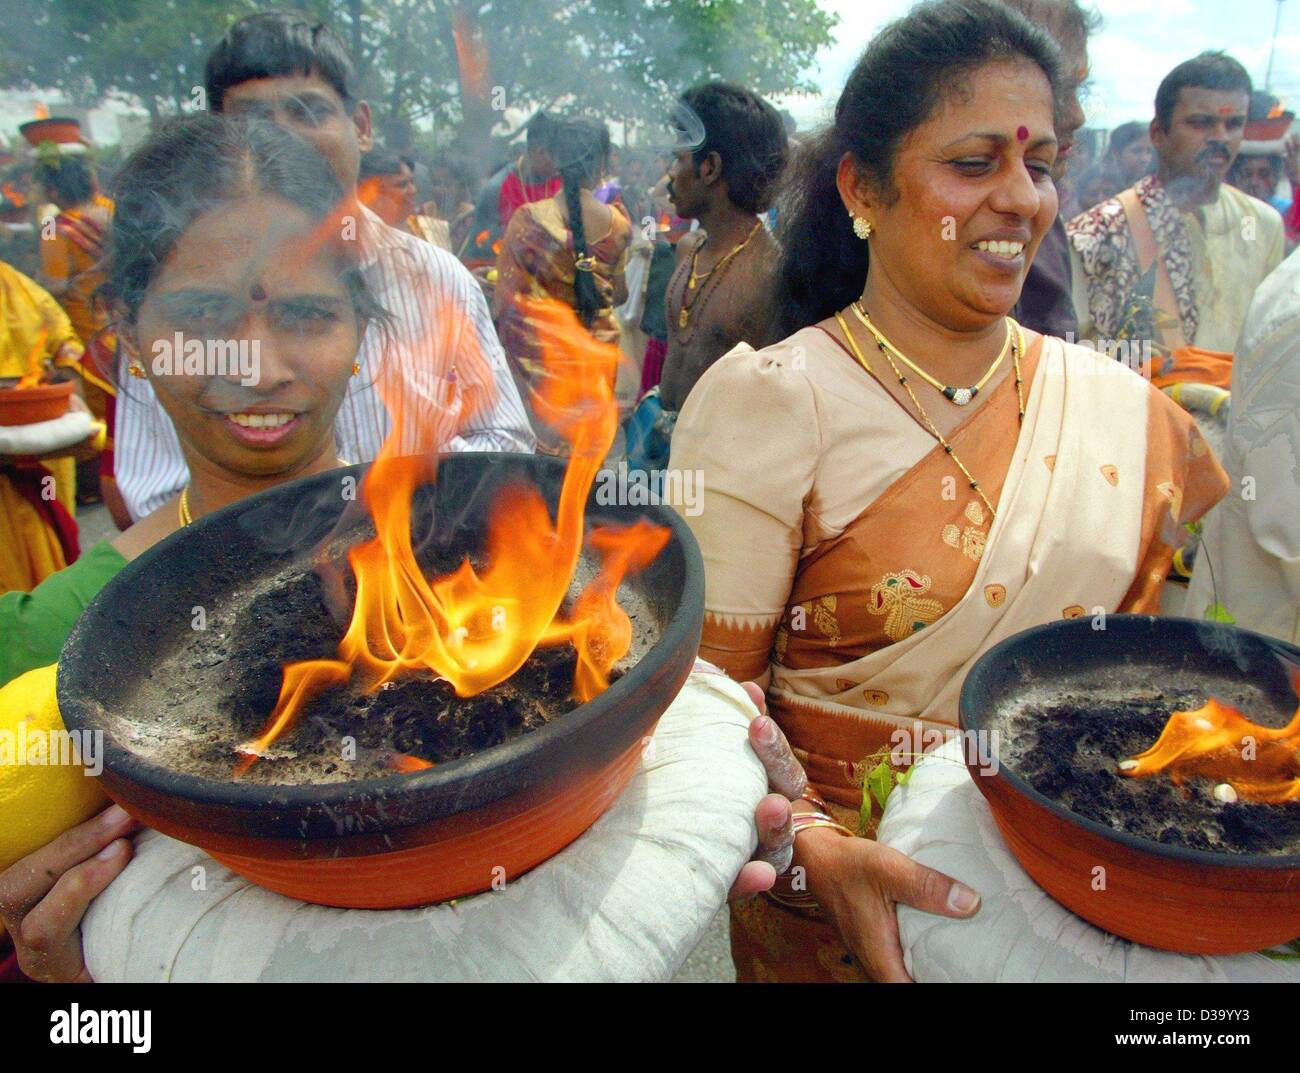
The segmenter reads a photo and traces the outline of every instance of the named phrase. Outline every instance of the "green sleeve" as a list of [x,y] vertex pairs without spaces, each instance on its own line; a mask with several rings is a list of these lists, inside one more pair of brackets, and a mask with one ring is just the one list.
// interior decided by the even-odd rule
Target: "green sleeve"
[[108,541],[102,541],[82,554],[75,563],[51,575],[29,592],[13,591],[0,595],[0,687],[29,670],[56,662],[65,640],[87,604],[127,563]]

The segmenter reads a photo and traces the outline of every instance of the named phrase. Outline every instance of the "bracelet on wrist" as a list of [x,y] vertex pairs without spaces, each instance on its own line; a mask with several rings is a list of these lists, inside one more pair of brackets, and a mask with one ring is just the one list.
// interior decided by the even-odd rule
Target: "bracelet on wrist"
[[[788,872],[777,877],[774,887],[767,892],[768,897],[778,904],[786,907],[820,915],[821,909],[815,897],[806,890],[796,890],[793,885],[796,878]],[[831,828],[848,837],[856,837],[853,832],[824,812],[794,813],[792,824],[793,834],[796,838],[800,831],[816,828]]]

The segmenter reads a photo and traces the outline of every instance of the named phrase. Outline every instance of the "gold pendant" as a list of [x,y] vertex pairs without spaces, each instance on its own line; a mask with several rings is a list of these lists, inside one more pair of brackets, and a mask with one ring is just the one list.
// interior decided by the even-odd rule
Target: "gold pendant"
[[687,310],[684,306],[680,311],[678,323],[680,328],[686,328],[688,324],[689,315]]

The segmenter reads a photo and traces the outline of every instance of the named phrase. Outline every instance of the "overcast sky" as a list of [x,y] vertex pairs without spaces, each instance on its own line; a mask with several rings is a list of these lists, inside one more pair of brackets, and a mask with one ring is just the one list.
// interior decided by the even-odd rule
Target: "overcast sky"
[[[1085,103],[1090,125],[1111,128],[1129,119],[1151,119],[1155,91],[1162,77],[1179,62],[1209,48],[1224,48],[1247,67],[1258,88],[1263,88],[1278,0],[1091,0],[1104,18],[1103,28],[1090,42],[1092,85]],[[839,15],[841,21],[834,32],[837,43],[819,54],[816,66],[806,74],[822,89],[825,98],[799,98],[785,102],[804,128],[812,124],[835,101],[851,68],[875,30],[909,10],[913,0],[820,0],[820,6]],[[1273,92],[1288,99],[1292,110],[1300,109],[1300,0],[1284,0],[1272,79]]]

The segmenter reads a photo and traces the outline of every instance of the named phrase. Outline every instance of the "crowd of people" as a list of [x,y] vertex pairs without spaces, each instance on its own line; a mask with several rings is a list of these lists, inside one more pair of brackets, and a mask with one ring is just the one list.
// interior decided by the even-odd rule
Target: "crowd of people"
[[[932,0],[867,42],[824,130],[808,136],[756,92],[720,81],[684,88],[666,119],[673,143],[657,153],[612,145],[609,124],[590,116],[539,112],[521,128],[517,154],[481,179],[467,157],[419,155],[378,144],[341,39],[302,15],[254,15],[234,24],[207,58],[207,113],[165,123],[118,170],[108,199],[83,155],[50,153],[35,173],[55,211],[37,282],[0,263],[5,322],[0,376],[23,376],[34,360],[75,381],[86,408],[108,427],[108,445],[77,477],[108,503],[122,534],[81,551],[72,517],[73,457],[0,458],[0,686],[9,691],[52,663],[85,604],[130,560],[195,519],[282,481],[375,458],[401,411],[405,451],[567,451],[535,404],[549,375],[527,300],[564,305],[593,340],[622,349],[617,395],[625,432],[609,464],[703,474],[704,508],[686,517],[702,549],[708,586],[701,656],[761,692],[771,716],[752,733],[792,748],[809,781],[759,804],[760,866],[746,869],[733,910],[732,945],[741,980],[906,979],[893,913],[899,902],[958,917],[978,912],[979,894],[859,835],[863,763],[902,725],[951,729],[964,672],[993,644],[1029,626],[1086,612],[1168,612],[1174,575],[1187,615],[1219,618],[1300,642],[1300,446],[1300,261],[1300,136],[1251,137],[1281,110],[1226,53],[1194,56],[1164,76],[1149,116],[1097,137],[1080,102],[1095,21],[1075,0]],[[18,963],[45,979],[82,976],[76,921],[129,861],[129,821],[118,813],[0,876],[0,910],[13,937],[39,912],[43,943],[18,942]],[[154,356],[176,336],[260,341],[260,381],[159,369]],[[805,893],[782,885],[791,857],[809,876]],[[1246,475],[1259,495],[1236,495]]]

